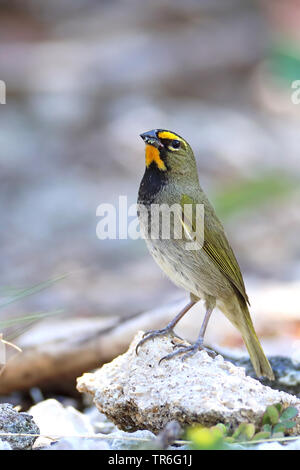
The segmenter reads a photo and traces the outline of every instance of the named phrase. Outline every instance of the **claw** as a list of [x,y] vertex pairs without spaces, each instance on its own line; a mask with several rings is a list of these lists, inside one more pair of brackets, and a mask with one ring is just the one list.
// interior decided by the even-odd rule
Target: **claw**
[[186,344],[182,343],[177,343],[173,345],[173,349],[179,348],[183,348],[187,347]]
[[[162,361],[167,360],[169,360],[176,356],[181,354],[186,351],[186,349],[190,347],[181,345],[181,349],[180,349],[165,356],[160,359],[159,364],[160,365]],[[178,348],[180,347],[178,344]]]
[[143,334],[143,338],[144,338],[148,335],[150,335],[154,333],[156,333],[161,331],[163,330],[150,330],[148,331]]
[[158,336],[162,336],[171,333],[173,333],[171,328],[164,328],[160,330],[149,330],[149,331],[144,333],[143,337],[139,342],[136,347],[135,352],[136,350],[136,354],[138,354],[138,350],[140,347],[141,346],[150,339],[154,338]]
[[202,341],[197,342],[192,345],[188,345],[179,344],[174,346],[174,348],[178,348],[178,350],[171,353],[167,355],[160,359],[159,364],[160,365],[163,360],[168,360],[178,355],[184,354],[182,357],[182,361],[183,361],[195,354],[197,351],[202,350],[206,351],[208,354],[214,357],[217,355],[214,351],[204,346],[203,345]]

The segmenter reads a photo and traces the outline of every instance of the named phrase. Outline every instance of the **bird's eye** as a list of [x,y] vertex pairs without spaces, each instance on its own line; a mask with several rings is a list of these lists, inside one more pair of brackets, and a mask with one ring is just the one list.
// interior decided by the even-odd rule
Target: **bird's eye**
[[173,140],[171,144],[174,149],[178,149],[179,148],[181,144],[179,140]]

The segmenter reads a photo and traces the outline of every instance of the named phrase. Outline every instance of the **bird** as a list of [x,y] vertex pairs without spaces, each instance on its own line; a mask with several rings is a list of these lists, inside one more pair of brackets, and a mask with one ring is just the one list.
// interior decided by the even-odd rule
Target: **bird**
[[[189,302],[163,329],[147,331],[136,347],[137,354],[144,343],[158,336],[173,334],[174,327],[191,308],[200,300],[204,301],[206,313],[197,339],[193,344],[179,343],[173,352],[162,358],[160,362],[180,355],[183,361],[200,350],[212,351],[204,346],[204,335],[213,310],[217,307],[240,332],[248,351],[256,376],[274,380],[274,374],[257,336],[249,311],[250,305],[240,267],[226,236],[224,228],[207,196],[200,185],[196,161],[192,148],[187,141],[175,132],[164,129],[154,129],[140,135],[145,144],[145,153],[146,169],[139,188],[137,205],[140,226],[150,253],[163,272],[179,287],[188,292],[190,296]],[[170,236],[163,236],[162,220],[165,216],[164,211],[161,218],[154,217],[153,207],[175,207],[174,213],[170,217]],[[182,230],[182,237],[174,236],[174,228],[179,226]],[[186,206],[191,208],[186,217],[185,210]],[[187,243],[194,243],[193,249]],[[197,211],[197,207],[202,207],[202,211]],[[196,237],[201,231],[203,236]]]

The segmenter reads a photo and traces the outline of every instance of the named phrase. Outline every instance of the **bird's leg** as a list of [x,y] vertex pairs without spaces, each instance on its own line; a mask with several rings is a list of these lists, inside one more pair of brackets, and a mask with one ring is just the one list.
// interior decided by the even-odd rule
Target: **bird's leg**
[[168,323],[165,328],[158,330],[151,330],[145,333],[142,340],[137,344],[136,349],[136,353],[138,353],[138,350],[140,346],[150,339],[160,336],[166,335],[173,331],[173,329],[175,326],[179,321],[190,309],[196,302],[197,301],[191,300],[176,316],[173,320]]
[[160,358],[159,364],[164,360],[168,360],[178,355],[183,354],[182,359],[183,361],[188,357],[193,355],[199,350],[205,350],[208,354],[216,356],[216,353],[208,348],[204,347],[203,343],[204,337],[209,320],[213,310],[213,308],[208,308],[205,315],[200,331],[197,341],[194,344],[190,345],[179,344],[174,346],[179,349],[165,356],[161,360]]

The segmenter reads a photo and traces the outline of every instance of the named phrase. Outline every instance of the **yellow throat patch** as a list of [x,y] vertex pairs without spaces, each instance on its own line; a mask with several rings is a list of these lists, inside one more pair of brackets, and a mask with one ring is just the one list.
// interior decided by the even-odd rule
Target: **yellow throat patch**
[[163,161],[160,156],[159,150],[155,147],[151,145],[146,145],[145,156],[146,154],[146,166],[149,167],[152,162],[155,162],[158,168],[163,171],[166,171],[167,169],[164,162]]

